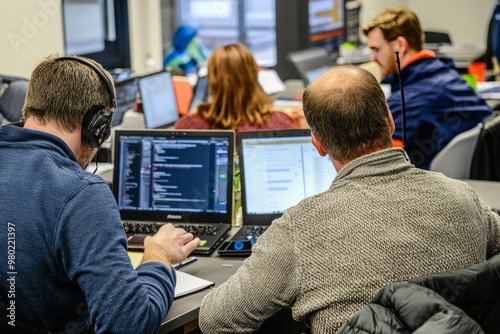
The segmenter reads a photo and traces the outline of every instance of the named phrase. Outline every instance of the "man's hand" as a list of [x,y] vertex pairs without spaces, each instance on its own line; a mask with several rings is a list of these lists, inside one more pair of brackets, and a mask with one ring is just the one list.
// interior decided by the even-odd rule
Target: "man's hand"
[[200,238],[193,238],[193,235],[180,228],[176,228],[171,224],[169,223],[162,226],[154,236],[149,236],[144,239],[144,255],[141,264],[154,261],[163,263],[170,268],[172,263],[180,263],[185,260],[194,249],[200,244]]

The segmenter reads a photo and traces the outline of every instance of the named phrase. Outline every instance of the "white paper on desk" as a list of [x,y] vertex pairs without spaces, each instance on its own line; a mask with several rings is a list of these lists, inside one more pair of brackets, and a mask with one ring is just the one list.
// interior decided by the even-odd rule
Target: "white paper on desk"
[[282,80],[280,78],[276,71],[272,70],[260,70],[258,73],[258,80],[266,94],[270,95],[285,91],[286,87]]
[[477,93],[483,97],[485,99],[496,99],[494,100],[500,99],[500,82],[494,81],[490,82],[478,82],[477,85]]
[[181,271],[176,271],[177,279],[174,298],[175,298],[195,292],[206,288],[215,285],[215,283],[186,273]]

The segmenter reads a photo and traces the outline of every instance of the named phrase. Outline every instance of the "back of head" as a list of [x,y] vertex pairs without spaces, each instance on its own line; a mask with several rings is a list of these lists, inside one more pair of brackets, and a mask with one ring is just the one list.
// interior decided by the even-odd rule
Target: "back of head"
[[220,95],[236,90],[241,94],[248,95],[257,90],[261,90],[258,80],[258,66],[250,50],[241,44],[229,44],[216,49],[209,58],[207,62],[209,83],[209,92],[215,98]]
[[230,44],[218,48],[210,56],[207,63],[209,86],[209,94],[212,100],[208,109],[203,111],[202,115],[212,123],[212,127],[223,128],[230,128],[235,129],[240,122],[247,120],[253,124],[262,122],[270,112],[272,104],[271,100],[268,95],[264,92],[258,80],[258,65],[249,49],[241,44]]
[[392,146],[392,133],[389,118],[389,111],[384,94],[375,77],[369,72],[358,67],[348,66],[340,66],[331,69],[323,74],[307,87],[303,95],[303,106],[305,117],[312,131],[324,147],[332,156],[336,160],[342,163],[347,162],[366,154]]
[[[33,70],[30,80],[23,111],[25,120],[32,117],[43,124],[51,121],[65,131],[72,131],[81,124],[87,111],[96,106],[102,106],[108,110],[111,108],[110,103],[111,98],[106,85],[97,73],[91,67],[80,62],[67,59],[63,60],[56,56],[52,56],[44,60]],[[108,78],[108,82],[112,87],[113,81],[108,72],[103,69],[101,65],[91,59],[80,57],[98,67]]]
[[367,35],[372,30],[376,28],[380,28],[386,41],[390,41],[394,40],[399,36],[405,37],[410,47],[416,51],[421,51],[423,46],[423,32],[418,18],[415,13],[404,7],[388,7],[380,13],[369,23],[362,27],[364,34]]

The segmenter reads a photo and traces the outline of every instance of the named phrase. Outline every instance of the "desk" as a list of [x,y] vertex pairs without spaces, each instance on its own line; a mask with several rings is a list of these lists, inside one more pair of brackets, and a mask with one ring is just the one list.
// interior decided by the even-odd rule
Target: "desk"
[[[209,256],[197,255],[198,260],[195,262],[186,266],[179,270],[204,279],[214,282],[215,284],[214,288],[219,286],[235,273],[242,264],[246,257],[220,257],[216,251]],[[196,326],[191,329],[197,328],[197,322],[200,306],[203,298],[211,289],[205,289],[200,291],[180,297],[175,299],[168,313],[157,334],[163,334],[175,331],[181,329],[178,333],[184,333],[184,328],[188,329],[187,327],[195,321]],[[137,266],[142,258],[142,252],[133,252],[129,252],[134,267]],[[231,238],[240,228],[232,228],[227,238]]]
[[[223,283],[231,276],[236,273],[237,269],[243,264],[244,258],[236,257],[234,258],[218,256],[216,251],[212,256],[206,257],[197,256],[199,260],[179,270],[205,279],[215,282],[215,288]],[[211,289],[206,289],[195,293],[180,297],[174,300],[173,304],[159,330],[158,334],[167,333],[184,326],[198,319],[199,309],[203,298]]]

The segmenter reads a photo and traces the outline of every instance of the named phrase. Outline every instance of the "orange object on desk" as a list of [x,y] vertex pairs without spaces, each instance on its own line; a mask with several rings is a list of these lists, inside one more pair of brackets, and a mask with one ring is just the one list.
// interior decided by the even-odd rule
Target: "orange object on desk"
[[309,128],[309,127],[306,120],[304,116],[304,113],[302,108],[292,107],[286,107],[279,109],[279,110],[287,114],[294,122],[297,126],[299,128],[305,128],[305,129]]
[[471,74],[475,74],[476,76],[477,82],[482,82],[486,81],[486,63],[484,62],[473,62],[469,64],[468,69],[468,73]]
[[193,97],[193,88],[189,82],[188,78],[183,76],[173,76],[172,78],[178,109],[180,115],[184,115],[188,113],[190,104]]

